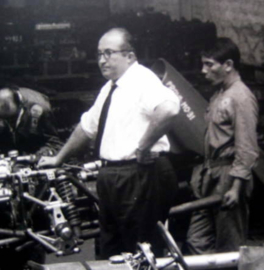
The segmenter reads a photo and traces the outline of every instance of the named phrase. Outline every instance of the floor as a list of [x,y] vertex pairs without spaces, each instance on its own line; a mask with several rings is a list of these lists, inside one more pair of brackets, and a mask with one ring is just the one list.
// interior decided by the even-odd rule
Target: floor
[[88,239],[90,240],[86,240],[84,244],[80,246],[81,250],[80,252],[72,255],[70,255],[58,257],[54,254],[50,254],[46,256],[46,262],[47,264],[54,263],[68,262],[79,261],[88,261],[95,260],[95,243],[94,239]]

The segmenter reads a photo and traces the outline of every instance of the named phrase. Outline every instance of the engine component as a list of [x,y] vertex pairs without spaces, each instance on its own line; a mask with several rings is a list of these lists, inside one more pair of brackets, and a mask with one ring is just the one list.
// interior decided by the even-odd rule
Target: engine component
[[[36,168],[36,158],[34,155],[24,156],[19,156],[17,151],[11,151],[8,156],[0,155],[0,253],[1,258],[0,263],[0,268],[5,265],[3,251],[16,251],[17,254],[33,246],[40,246],[45,249],[58,255],[66,255],[78,252],[80,251],[79,245],[83,243],[83,240],[99,236],[98,223],[98,209],[93,205],[97,198],[91,200],[90,196],[91,192],[86,188],[82,180],[77,179],[80,171],[85,168],[79,166],[78,170],[67,167],[62,170],[61,168],[49,169],[40,169]],[[18,263],[18,266],[14,269],[22,269],[23,265]],[[80,186],[71,183],[83,183]],[[87,181],[91,182],[89,176],[87,176]]]
[[63,174],[66,172],[62,171],[57,172],[59,175],[56,181],[56,187],[57,191],[62,199],[62,200],[68,204],[63,210],[68,221],[70,225],[73,229],[76,236],[79,237],[81,233],[80,234],[80,229],[81,221],[79,213],[74,203],[74,196],[71,184],[67,178],[68,177]]

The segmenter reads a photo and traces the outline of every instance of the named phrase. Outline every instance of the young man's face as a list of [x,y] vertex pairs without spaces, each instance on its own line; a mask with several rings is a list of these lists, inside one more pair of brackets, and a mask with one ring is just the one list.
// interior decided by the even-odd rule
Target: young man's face
[[217,61],[212,58],[208,58],[203,56],[202,59],[203,68],[202,66],[202,72],[205,76],[206,79],[213,85],[217,85],[223,83],[227,75],[225,68],[225,63],[221,64],[221,63]]

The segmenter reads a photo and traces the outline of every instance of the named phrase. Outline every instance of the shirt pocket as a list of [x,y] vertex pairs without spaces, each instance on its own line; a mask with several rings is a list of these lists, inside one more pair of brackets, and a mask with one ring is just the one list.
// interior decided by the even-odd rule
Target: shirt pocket
[[231,114],[231,105],[232,107],[231,100],[228,98],[226,98],[222,100],[217,104],[215,109],[213,109],[212,120],[215,124],[227,125],[232,123]]

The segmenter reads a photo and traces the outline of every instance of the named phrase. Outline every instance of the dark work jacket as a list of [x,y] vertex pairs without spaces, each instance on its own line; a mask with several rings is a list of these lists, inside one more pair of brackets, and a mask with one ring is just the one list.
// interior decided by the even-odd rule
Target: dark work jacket
[[44,95],[38,92],[25,88],[20,88],[18,92],[20,103],[19,114],[15,124],[12,125],[5,120],[0,120],[0,147],[1,153],[5,154],[10,150],[18,150],[20,154],[38,154],[51,155],[56,153],[59,149],[61,145],[55,125],[55,121],[48,98]]

